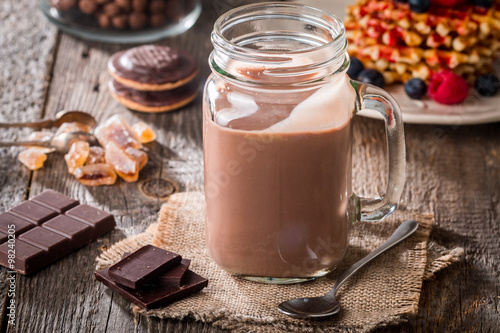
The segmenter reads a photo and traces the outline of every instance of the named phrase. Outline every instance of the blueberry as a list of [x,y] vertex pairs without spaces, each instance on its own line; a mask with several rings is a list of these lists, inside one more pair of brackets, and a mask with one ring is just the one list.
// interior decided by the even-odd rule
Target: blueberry
[[475,88],[477,92],[481,95],[486,97],[490,97],[496,95],[499,90],[500,86],[500,81],[498,77],[493,74],[485,74],[477,77],[475,81]]
[[351,57],[350,60],[350,65],[348,70],[347,71],[347,75],[351,78],[356,80],[360,72],[364,69],[364,65],[363,64],[359,59],[355,57]]
[[475,5],[480,7],[489,8],[493,6],[494,0],[474,0]]
[[406,83],[404,87],[407,94],[410,98],[415,99],[421,99],[425,96],[427,91],[427,87],[426,83],[422,80],[418,78],[413,78],[406,82]]
[[418,13],[423,13],[428,11],[430,7],[431,1],[432,0],[409,0],[409,3],[411,11]]
[[379,71],[372,69],[365,69],[360,72],[357,79],[362,82],[370,84],[383,88],[385,84],[385,80],[383,75]]

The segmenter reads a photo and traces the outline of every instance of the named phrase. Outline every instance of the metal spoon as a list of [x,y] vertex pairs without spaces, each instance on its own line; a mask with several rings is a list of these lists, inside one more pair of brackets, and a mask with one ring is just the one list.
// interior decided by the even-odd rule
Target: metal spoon
[[278,310],[286,315],[297,318],[320,318],[334,315],[340,311],[340,305],[335,299],[335,295],[340,286],[349,278],[363,266],[373,259],[402,241],[416,231],[418,227],[418,223],[413,220],[408,220],[400,225],[397,229],[387,241],[374,251],[362,259],[357,262],[339,276],[332,290],[323,296],[308,298],[298,298],[286,301],[278,305]]
[[34,122],[18,123],[0,123],[0,128],[21,127],[48,128],[54,127],[58,127],[62,124],[68,122],[76,122],[81,123],[87,125],[92,129],[96,126],[96,121],[93,116],[88,113],[81,111],[59,111],[53,119],[47,119]]
[[41,140],[20,142],[0,142],[0,147],[17,146],[34,146],[51,148],[58,152],[67,153],[69,150],[73,142],[78,141],[86,141],[92,145],[96,145],[97,143],[96,137],[92,134],[84,132],[71,132],[67,133],[63,133],[54,137],[49,137],[51,138]]

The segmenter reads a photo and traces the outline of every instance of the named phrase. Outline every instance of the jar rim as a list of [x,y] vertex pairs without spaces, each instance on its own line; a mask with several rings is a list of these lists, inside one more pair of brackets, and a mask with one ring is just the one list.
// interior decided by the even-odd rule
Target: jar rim
[[[345,38],[345,27],[343,21],[334,14],[318,8],[308,5],[292,3],[274,2],[262,2],[258,3],[250,4],[231,9],[220,16],[216,21],[214,25],[212,40],[213,40],[215,36],[225,43],[231,45],[235,51],[246,51],[250,50],[253,52],[257,52],[253,49],[250,49],[236,44],[227,39],[222,32],[222,28],[224,27],[225,23],[229,22],[230,18],[244,13],[250,10],[262,8],[268,9],[270,5],[277,8],[302,9],[309,10],[330,19],[339,25],[340,29],[339,33],[330,41],[318,46],[313,46],[305,50],[292,51],[286,52],[287,54],[300,53],[315,51],[335,45],[336,43],[343,42]],[[258,53],[267,54],[282,54],[284,51],[266,50],[259,50]],[[327,21],[323,18],[325,22]]]
[[[330,68],[330,75],[344,64],[346,56],[347,42],[345,27],[341,19],[331,13],[308,5],[277,2],[261,2],[235,8],[221,15],[215,23],[211,37],[214,49],[210,57],[211,68],[217,67],[217,72],[230,72],[224,68],[224,59],[229,59],[252,64],[281,66],[289,62],[294,56],[312,60],[303,65],[295,65],[294,69],[298,70],[305,77],[319,68]],[[312,32],[307,32],[308,37],[314,36],[314,43],[303,43],[308,46],[297,49],[285,50],[254,48],[239,44],[247,36],[243,34],[237,36],[236,40],[228,38],[225,33],[240,25],[247,25],[251,21],[285,19],[300,22],[306,26],[310,25],[312,29],[320,28],[324,35],[319,35]],[[278,77],[285,75],[292,69],[288,68],[282,69],[272,69]],[[318,55],[327,55],[318,62]],[[289,31],[285,29],[278,32],[282,33]],[[317,81],[319,76],[315,76],[313,81]],[[291,35],[295,32],[290,30]]]

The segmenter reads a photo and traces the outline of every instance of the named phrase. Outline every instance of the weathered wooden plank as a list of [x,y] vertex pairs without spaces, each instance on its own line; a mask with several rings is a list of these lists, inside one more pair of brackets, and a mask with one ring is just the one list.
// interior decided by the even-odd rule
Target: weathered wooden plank
[[[378,331],[493,331],[499,326],[498,277],[499,202],[498,197],[500,161],[499,124],[469,127],[423,126],[407,125],[408,177],[402,203],[408,209],[416,211],[435,211],[438,225],[433,235],[451,246],[466,246],[466,263],[453,266],[438,275],[438,279],[425,283],[418,315],[406,324]],[[18,318],[23,318],[17,327],[9,327],[9,332],[219,332],[210,326],[188,320],[180,322],[133,316],[128,303],[92,280],[93,266],[100,245],[114,242],[125,236],[121,231],[115,231],[106,237],[85,247],[33,276],[18,278]],[[141,181],[171,178],[184,187],[202,183],[200,98],[182,111],[159,115],[147,115],[127,111],[112,100],[106,90],[106,61],[109,55],[122,47],[86,43],[63,35],[58,53],[47,105],[47,115],[62,109],[79,108],[92,112],[100,121],[120,111],[129,121],[142,120],[154,125],[158,132],[158,143],[153,149],[157,154],[142,173]],[[161,203],[159,198],[146,197],[138,190],[138,184],[121,183],[111,187],[99,188],[84,188],[67,174],[61,156],[52,155],[45,168],[33,175],[30,197],[46,188],[54,188],[78,199],[113,212],[124,232],[135,232],[153,219]],[[359,118],[355,125],[354,168],[354,188],[358,194],[368,196],[384,192],[386,171],[384,134],[381,122]],[[202,69],[201,80],[208,75],[206,60],[211,47],[208,37],[216,14],[207,0],[202,18],[189,33],[163,42],[187,49],[195,55]],[[21,168],[12,168],[16,151],[1,150],[0,180],[3,184],[0,203],[7,206],[28,194],[26,186],[30,175]],[[9,96],[0,90],[1,101],[7,101],[7,111],[2,111],[2,116],[14,120],[19,90],[26,82],[22,81],[7,89]],[[30,88],[29,95],[23,95],[35,111],[41,111],[43,98],[37,97],[37,88]],[[34,73],[41,68],[44,75],[49,67],[40,55],[52,46],[42,43],[37,54],[41,63],[34,64],[30,73]],[[1,19],[16,5],[12,0],[0,3]],[[29,113],[19,113],[19,119],[31,117]],[[12,76],[0,76],[4,82],[10,82]],[[4,68],[15,68],[17,59]],[[12,136],[19,132],[11,131],[3,135]],[[28,60],[21,60],[21,64],[31,64]]]
[[[131,123],[141,120],[151,124],[158,133],[157,144],[152,146],[154,153],[150,155],[150,161],[142,172],[138,183],[119,182],[113,186],[93,188],[84,187],[68,174],[61,154],[52,154],[43,169],[34,175],[31,185],[31,196],[47,188],[53,188],[86,203],[97,206],[114,214],[119,227],[127,233],[136,232],[153,220],[161,204],[160,198],[145,196],[140,188],[144,182],[171,179],[183,188],[201,185],[202,180],[201,119],[201,96],[183,110],[166,114],[142,114],[127,110],[112,99],[106,87],[109,78],[106,67],[107,60],[111,54],[119,50],[119,46],[92,44],[64,35],[61,40],[47,102],[47,114],[52,115],[62,109],[77,109],[91,112],[99,122],[119,112]],[[98,253],[99,242],[95,242],[31,277],[21,278],[18,314],[19,318],[30,318],[17,327],[9,327],[9,331],[30,332],[77,332],[110,331],[123,332],[139,330],[130,311],[129,303],[112,293],[93,279],[94,260]],[[163,43],[188,49],[198,59],[200,66],[200,90],[209,72],[206,63],[210,49],[209,35],[214,18],[199,21],[190,33],[167,40]],[[116,231],[106,238],[112,244],[126,236],[123,232]],[[173,321],[165,327],[179,331],[185,331]],[[198,40],[204,40],[208,43],[203,45]],[[202,39],[192,36],[204,36]]]
[[[57,40],[57,32],[37,11],[37,2],[29,0],[0,1],[0,122],[23,121],[37,119],[43,114],[45,98],[45,92],[52,63],[53,53]],[[21,150],[17,148],[0,148],[0,213],[21,202],[29,193],[28,185],[32,173],[21,165],[16,159],[17,155]],[[0,325],[3,330],[5,314],[4,301],[6,299],[8,286],[6,269],[0,268],[0,310],[1,314]],[[1,129],[0,134],[0,141],[13,141],[26,136],[29,131],[25,129]],[[34,45],[38,46],[35,53],[33,49]]]
[[[498,200],[498,190],[500,186],[500,124],[452,127],[448,126],[424,126],[406,125],[408,176],[402,203],[408,209],[419,211],[431,210],[435,212],[437,225],[431,237],[450,247],[461,246],[466,249],[466,262],[454,265],[439,273],[436,280],[424,283],[418,315],[405,324],[387,330],[406,332],[446,332],[450,331],[477,332],[495,332],[500,324],[499,316],[498,285],[500,271],[498,261],[500,250],[498,240],[500,236],[498,214],[500,207]],[[374,154],[382,153],[384,144],[380,141],[371,139],[373,135],[383,137],[382,126],[369,124],[369,120],[362,120],[358,124],[355,136],[371,142],[369,146],[363,145],[359,148],[361,155],[374,160],[363,167],[371,168],[379,164],[385,173],[384,165]],[[377,171],[366,172],[358,171],[356,184],[364,190],[365,186],[359,182],[373,184],[373,177],[384,177]],[[375,184],[383,185],[383,181],[375,179]],[[387,329],[381,329],[376,332],[383,332]]]
[[[435,212],[439,227],[450,232],[449,241],[465,248],[466,259],[464,263],[455,267],[456,276],[441,288],[432,289],[427,303],[434,311],[436,306],[447,303],[449,307],[427,325],[430,329],[445,330],[456,327],[465,332],[482,331],[486,332],[499,330],[498,284],[500,273],[498,259],[500,255],[499,239],[500,235],[498,214],[500,207],[498,199],[500,184],[500,124],[479,126],[465,126],[457,128],[447,128],[443,133],[443,142],[438,145],[436,157],[432,170],[439,176],[440,182],[437,190]],[[445,274],[454,274],[450,271]]]

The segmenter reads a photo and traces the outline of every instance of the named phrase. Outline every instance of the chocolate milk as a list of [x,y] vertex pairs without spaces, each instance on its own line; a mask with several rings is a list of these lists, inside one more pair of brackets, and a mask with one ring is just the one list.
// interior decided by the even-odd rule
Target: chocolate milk
[[211,103],[216,108],[213,115],[205,109],[204,131],[206,212],[207,245],[214,261],[224,269],[237,274],[265,277],[306,277],[321,276],[330,271],[343,259],[347,247],[350,222],[349,201],[351,194],[351,119],[355,95],[345,76],[341,74],[337,79],[318,90],[297,92],[292,94],[273,92],[271,99],[260,92],[239,91],[236,87],[226,84],[206,88],[221,91]]

